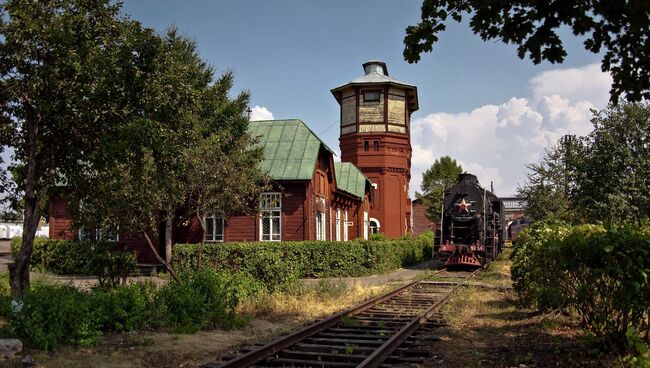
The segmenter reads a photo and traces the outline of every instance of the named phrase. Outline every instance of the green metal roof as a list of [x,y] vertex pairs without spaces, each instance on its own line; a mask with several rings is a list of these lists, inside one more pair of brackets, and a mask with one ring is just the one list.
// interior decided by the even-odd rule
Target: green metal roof
[[249,130],[253,137],[259,137],[259,144],[264,147],[264,158],[261,164],[263,169],[275,180],[312,180],[316,162],[321,145],[333,154],[332,150],[326,145],[309,129],[305,123],[298,119],[280,120],[250,121]]
[[336,183],[337,189],[339,189],[360,198],[364,198],[365,190],[365,186],[367,182],[370,183],[369,179],[353,164],[348,162],[334,162],[335,169]]

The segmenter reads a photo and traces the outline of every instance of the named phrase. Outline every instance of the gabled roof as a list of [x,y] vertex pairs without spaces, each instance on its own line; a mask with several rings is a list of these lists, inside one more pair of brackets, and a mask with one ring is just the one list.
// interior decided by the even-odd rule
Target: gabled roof
[[353,195],[362,199],[364,198],[366,183],[371,184],[370,180],[353,164],[348,162],[334,162],[335,169],[336,183],[337,190],[338,189]]
[[319,151],[321,146],[333,154],[333,151],[310,130],[305,123],[298,119],[278,120],[250,121],[249,126],[249,132],[254,137],[259,137],[259,143],[264,149],[264,158],[260,166],[275,180],[309,180],[313,178],[314,170]]

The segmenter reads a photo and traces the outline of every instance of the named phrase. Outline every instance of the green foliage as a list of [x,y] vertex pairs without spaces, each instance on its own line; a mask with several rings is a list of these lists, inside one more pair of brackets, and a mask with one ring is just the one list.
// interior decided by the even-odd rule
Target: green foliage
[[624,220],[637,222],[642,218],[650,216],[650,154],[650,104],[646,103],[632,104],[625,103],[596,113],[592,119],[594,130],[583,140],[575,161],[576,185],[573,197],[577,209],[590,221],[599,221],[614,222]]
[[[262,242],[227,243],[210,243],[205,245],[203,257],[204,265],[219,271],[242,272],[248,274],[261,281],[272,291],[297,278],[362,276],[390,271],[400,267],[413,265],[430,258],[432,245],[427,237],[415,240],[355,241],[343,242],[321,241],[287,242],[278,243]],[[198,256],[199,245],[195,244],[177,244],[174,248],[174,266],[181,272],[195,269]]]
[[[31,267],[62,275],[88,275],[99,276],[100,286],[111,287],[117,285],[123,277],[137,270],[136,258],[132,252],[125,251],[119,246],[112,242],[99,242],[64,240],[55,240],[43,238],[35,238],[31,263]],[[12,250],[15,254],[21,245],[21,238],[14,238],[11,243]]]
[[553,147],[546,151],[546,155],[540,164],[532,164],[528,166],[527,182],[518,189],[519,195],[527,199],[526,216],[535,220],[559,220],[570,223],[597,222],[614,223],[620,221],[639,222],[650,215],[650,183],[647,179],[650,175],[650,147],[647,143],[650,139],[650,104],[646,103],[624,103],[596,113],[592,119],[594,130],[586,137],[565,136]]
[[156,302],[157,290],[156,285],[150,282],[141,282],[108,289],[98,288],[87,295],[87,301],[92,318],[98,329],[105,332],[110,331],[122,332],[147,329],[154,327],[163,327],[161,318],[162,312],[162,305]]
[[613,79],[610,101],[617,102],[622,94],[631,102],[650,98],[650,53],[644,44],[649,35],[650,23],[648,2],[644,0],[633,0],[615,7],[607,0],[576,2],[569,6],[564,2],[539,3],[520,0],[487,3],[479,0],[424,0],[422,5],[421,22],[406,29],[404,57],[408,62],[418,62],[421,53],[431,51],[434,43],[438,41],[438,34],[445,30],[448,18],[460,23],[465,15],[471,15],[470,28],[485,41],[498,40],[504,43],[517,45],[518,56],[523,59],[527,55],[536,65],[545,60],[554,63],[563,62],[566,54],[562,40],[557,31],[562,28],[570,29],[574,35],[587,37],[584,42],[585,49],[593,53],[602,53],[602,70],[611,72]]
[[9,328],[12,334],[26,340],[30,343],[41,348],[49,350],[65,343],[84,345],[91,345],[99,340],[101,334],[96,323],[92,320],[88,302],[83,293],[70,286],[34,285],[33,289],[26,293],[10,319]]
[[369,239],[371,241],[384,241],[388,240],[388,237],[383,233],[373,233],[375,234],[370,234]]
[[[152,30],[143,29],[140,24],[120,14],[120,4],[109,0],[63,0],[40,2],[27,2],[19,0],[0,1],[0,86],[0,145],[13,150],[14,159],[9,168],[11,172],[9,190],[18,197],[15,202],[21,202],[24,209],[24,234],[26,241],[24,248],[12,266],[16,296],[28,288],[27,264],[31,255],[32,240],[52,189],[64,181],[70,189],[83,190],[86,183],[101,180],[95,175],[100,171],[96,163],[116,159],[107,148],[121,126],[142,118],[143,102],[150,84],[143,83],[155,68],[152,64],[156,46]],[[112,150],[119,153],[125,146],[115,145]],[[145,138],[139,145],[146,146],[148,142]]]
[[183,332],[192,332],[202,328],[207,328],[219,325],[230,326],[236,322],[235,309],[238,303],[238,294],[234,291],[237,278],[227,273],[217,273],[208,267],[197,271],[185,273],[181,276],[179,282],[172,282],[165,285],[158,294],[157,301],[164,306],[164,318],[171,327]]
[[462,168],[455,160],[448,156],[444,156],[437,159],[430,168],[423,173],[423,179],[421,185],[422,193],[416,192],[416,198],[421,201],[427,208],[426,216],[431,221],[439,224],[444,190],[457,182],[459,174],[463,172]]
[[556,224],[548,225],[536,224],[523,231],[515,248],[512,276],[515,289],[523,301],[535,305],[541,309],[558,308],[570,308],[576,311],[587,328],[607,345],[622,348],[627,347],[643,355],[648,342],[648,323],[650,304],[650,231],[647,226],[623,225],[614,226],[586,225],[574,227]]
[[184,274],[179,282],[171,282],[160,288],[149,282],[124,285],[108,289],[99,287],[85,292],[69,286],[34,283],[31,289],[26,293],[18,306],[11,307],[9,295],[0,295],[0,314],[7,319],[9,335],[23,339],[29,345],[48,350],[67,344],[86,346],[96,344],[104,334],[112,332],[124,332],[154,328],[172,328],[177,331],[189,332],[217,326],[231,327],[243,322],[234,312],[240,300],[250,298],[263,291],[258,283],[246,275],[217,273],[209,269]]
[[546,150],[546,155],[539,164],[528,164],[527,182],[517,189],[519,196],[526,198],[527,204],[525,211],[527,217],[536,221],[543,220],[549,221],[578,222],[579,218],[570,195],[574,187],[574,173],[572,162],[568,162],[570,157],[578,157],[572,152],[575,145],[570,144],[575,137],[567,136],[556,145]]

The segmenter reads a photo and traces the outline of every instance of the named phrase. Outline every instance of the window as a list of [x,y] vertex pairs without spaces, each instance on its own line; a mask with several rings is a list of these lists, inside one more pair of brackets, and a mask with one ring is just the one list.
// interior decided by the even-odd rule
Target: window
[[316,215],[316,240],[326,240],[326,236],[325,231],[326,228],[325,213],[321,212],[317,212]]
[[343,235],[343,239],[344,241],[348,241],[348,210],[346,209],[344,213],[344,218]]
[[379,151],[379,141],[373,141],[373,150],[375,151]]
[[336,228],[335,229],[335,237],[336,241],[340,241],[341,239],[341,210],[339,209],[336,210],[335,224]]
[[262,193],[260,201],[260,241],[281,241],[281,193]]
[[369,102],[379,102],[380,100],[380,93],[377,91],[369,91],[363,93],[363,101],[364,103]]
[[119,242],[119,226],[109,226],[111,227],[97,228],[88,231],[83,228],[79,229],[79,239],[89,241],[98,241]]
[[369,151],[369,141],[364,141],[364,151]]
[[380,228],[379,221],[373,218],[371,218],[369,222],[370,235],[371,234],[376,234],[378,233]]
[[206,227],[206,242],[224,242],[224,219],[219,217],[215,216],[215,214],[207,214],[205,219]]

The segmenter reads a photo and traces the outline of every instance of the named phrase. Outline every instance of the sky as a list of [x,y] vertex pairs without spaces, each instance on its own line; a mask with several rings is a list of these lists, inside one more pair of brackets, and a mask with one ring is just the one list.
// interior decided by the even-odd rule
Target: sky
[[494,41],[484,42],[469,29],[466,23],[450,23],[431,53],[423,54],[420,63],[408,64],[402,57],[405,28],[419,20],[421,1],[267,0],[218,1],[124,0],[123,11],[146,26],[162,31],[171,26],[196,41],[203,57],[219,72],[234,70],[236,81],[233,94],[247,89],[251,94],[252,119],[301,119],[329,146],[338,152],[339,122],[339,106],[329,90],[363,74],[362,63],[375,59],[386,62],[390,76],[418,87],[420,109],[412,114],[412,164],[411,195],[419,188],[422,174],[439,156],[448,155],[458,160],[466,171],[476,174],[483,185],[488,186],[492,181],[497,195],[512,195],[525,180],[526,164],[539,161],[548,147],[565,134],[586,134],[591,130],[590,109],[605,108],[612,77],[600,71],[600,56],[584,51],[581,40],[566,32],[562,34],[568,56],[563,64],[537,64],[517,58],[515,47]]

